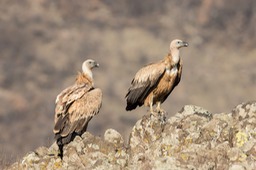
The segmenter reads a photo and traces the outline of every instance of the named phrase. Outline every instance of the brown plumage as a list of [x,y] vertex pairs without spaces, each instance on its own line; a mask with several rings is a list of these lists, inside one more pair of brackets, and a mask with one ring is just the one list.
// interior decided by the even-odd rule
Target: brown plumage
[[160,107],[161,103],[163,103],[172,91],[178,84],[180,82],[182,70],[182,61],[179,55],[179,49],[182,47],[187,47],[189,43],[176,39],[171,42],[170,47],[170,51],[167,56],[164,57],[164,59],[156,63],[150,64],[142,68],[138,71],[133,79],[126,95],[126,99],[127,103],[126,110],[130,111],[134,109],[138,106],[143,106],[141,105],[149,106],[152,114],[153,112],[153,105],[157,103],[156,112],[164,112]]
[[82,66],[83,73],[78,73],[75,84],[69,87],[64,90],[58,95],[56,99],[55,118],[55,125],[53,131],[55,135],[56,140],[60,150],[60,156],[62,159],[63,153],[63,146],[73,140],[76,135],[82,135],[86,131],[88,124],[92,117],[98,113],[101,107],[102,101],[102,91],[98,88],[94,88],[94,85],[92,73],[92,69],[100,65],[94,61],[90,59],[84,62]]

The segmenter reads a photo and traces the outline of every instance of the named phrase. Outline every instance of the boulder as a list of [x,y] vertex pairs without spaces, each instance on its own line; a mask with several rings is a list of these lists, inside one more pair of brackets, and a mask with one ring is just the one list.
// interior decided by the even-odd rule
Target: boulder
[[206,110],[200,107],[191,105],[184,106],[181,110],[168,120],[164,120],[160,117],[154,116],[148,113],[143,116],[135,125],[131,131],[128,143],[126,144],[121,134],[112,128],[105,131],[104,138],[97,137],[87,132],[80,136],[78,136],[71,142],[64,147],[64,156],[62,161],[57,155],[59,149],[55,143],[50,148],[41,147],[23,157],[22,159],[11,166],[7,169],[106,169],[162,169],[166,170],[179,169],[228,169],[232,170],[239,169],[256,169],[256,102],[249,102],[238,105],[229,113],[223,113],[213,114]]

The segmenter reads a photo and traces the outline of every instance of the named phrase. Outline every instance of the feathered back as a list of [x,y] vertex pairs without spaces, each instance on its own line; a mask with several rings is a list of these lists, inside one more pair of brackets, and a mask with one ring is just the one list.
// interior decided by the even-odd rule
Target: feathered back
[[140,69],[136,74],[134,78],[131,83],[131,85],[126,96],[127,103],[126,110],[132,110],[139,106],[143,105],[145,99],[148,95],[155,87],[158,83],[161,78],[164,74],[165,70],[165,66],[163,61],[159,61],[161,62],[150,64]]

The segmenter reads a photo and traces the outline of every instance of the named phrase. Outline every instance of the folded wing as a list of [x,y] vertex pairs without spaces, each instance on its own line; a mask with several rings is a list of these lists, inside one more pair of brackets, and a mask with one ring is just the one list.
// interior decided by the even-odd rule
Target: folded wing
[[130,88],[128,90],[128,94],[127,92],[126,97],[127,103],[126,110],[132,110],[139,106],[143,105],[145,99],[148,95],[157,85],[159,81],[164,74],[165,70],[165,66],[163,62],[158,62],[160,63],[156,63],[148,65],[140,69],[136,74],[133,80],[132,80]]
[[72,86],[63,91],[57,98],[56,108],[55,121],[54,131],[56,140],[62,145],[70,142],[73,136],[77,134],[81,135],[82,133],[86,131],[88,123],[94,115],[98,114],[101,107],[102,101],[102,92],[99,88],[94,89],[94,88],[88,85]]

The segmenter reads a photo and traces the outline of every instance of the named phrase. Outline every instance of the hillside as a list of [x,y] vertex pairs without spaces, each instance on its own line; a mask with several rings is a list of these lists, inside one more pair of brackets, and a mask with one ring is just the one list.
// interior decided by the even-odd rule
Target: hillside
[[190,43],[189,48],[182,49],[181,53],[184,64],[182,79],[179,85],[165,102],[163,108],[168,111],[170,117],[186,104],[198,105],[209,109],[210,113],[227,112],[231,108],[241,102],[255,99],[256,69],[256,51],[255,47],[256,39],[256,2],[252,0],[235,0],[231,3],[221,0],[170,1],[164,0],[156,1],[150,0],[146,3],[133,0],[125,0],[120,2],[97,0],[92,1],[64,0],[60,1],[40,0],[0,0],[0,72],[0,129],[5,132],[0,135],[0,165],[10,164],[28,152],[40,146],[49,146],[54,142],[52,133],[55,98],[60,91],[73,83],[77,72],[81,69],[81,64],[85,59],[92,58],[99,62],[101,67],[95,71],[95,80],[96,86],[101,88],[104,94],[103,105],[99,115],[90,122],[88,131],[93,134],[103,136],[105,129],[112,128],[117,130],[124,136],[124,140],[128,140],[128,135],[133,125],[145,112],[148,108],[141,108],[131,112],[125,112],[125,96],[131,80],[137,70],[144,65],[161,59],[168,51],[169,44],[172,39],[179,38]]

